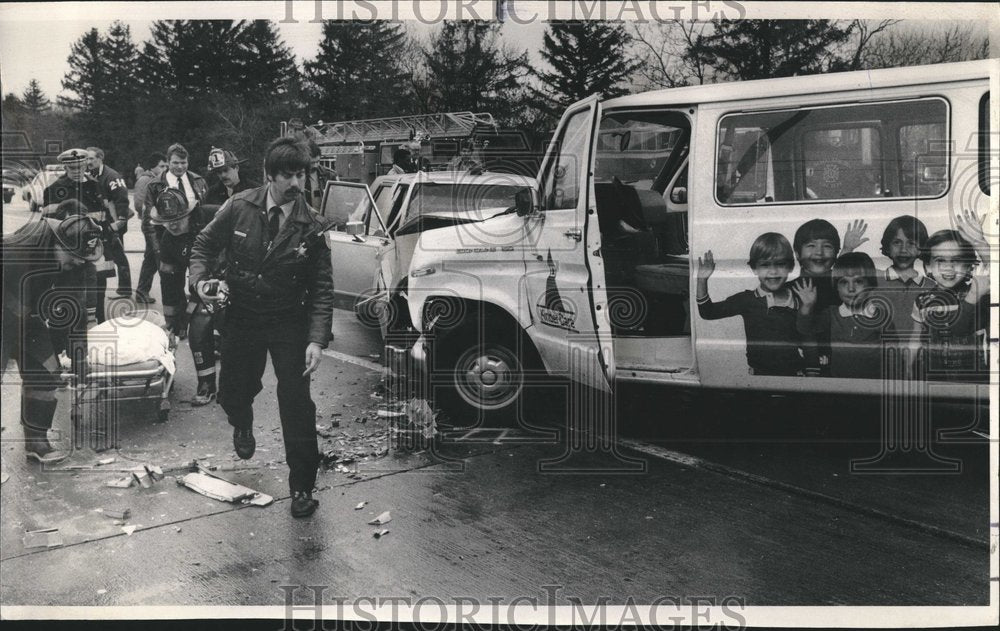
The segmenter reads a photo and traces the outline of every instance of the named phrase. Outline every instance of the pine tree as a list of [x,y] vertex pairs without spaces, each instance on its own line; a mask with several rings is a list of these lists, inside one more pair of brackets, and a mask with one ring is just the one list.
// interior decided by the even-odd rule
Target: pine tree
[[458,111],[493,112],[498,119],[506,122],[516,117],[523,107],[525,92],[523,83],[528,71],[527,51],[519,53],[499,45],[500,24],[480,21],[445,21],[439,31],[431,38],[430,50],[424,51],[427,68],[431,111]]
[[59,96],[58,101],[64,106],[86,112],[92,111],[94,107],[102,101],[107,82],[107,75],[104,59],[103,39],[96,28],[92,28],[72,44],[70,54],[67,60],[69,68],[61,83],[64,90],[71,92],[71,96]]
[[852,25],[845,26],[826,20],[718,20],[713,23],[713,32],[697,38],[686,54],[693,61],[711,66],[724,77],[736,80],[744,80],[812,74],[825,71],[838,59],[829,50],[850,38]]
[[51,103],[42,90],[36,79],[31,79],[28,86],[22,96],[22,102],[25,109],[31,113],[36,114],[47,111],[51,109]]
[[561,113],[566,106],[597,92],[605,99],[627,94],[628,90],[624,84],[640,64],[627,55],[627,48],[633,40],[623,24],[597,21],[554,21],[549,24],[543,40],[542,57],[552,67],[551,71],[534,70],[533,74],[542,82],[542,88],[534,90],[543,108],[554,114]]
[[404,114],[408,74],[402,69],[402,55],[407,46],[407,36],[401,25],[382,21],[367,23],[329,20],[323,24],[323,37],[317,57],[304,63],[306,77],[309,82],[312,94],[311,100],[321,119],[329,121],[359,119]]

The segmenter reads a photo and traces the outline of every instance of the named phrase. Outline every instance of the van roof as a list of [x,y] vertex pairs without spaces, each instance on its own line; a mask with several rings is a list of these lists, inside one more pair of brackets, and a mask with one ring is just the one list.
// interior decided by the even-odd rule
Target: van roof
[[816,75],[745,81],[736,81],[656,90],[607,100],[603,102],[602,107],[638,107],[656,105],[694,105],[706,103],[774,97],[778,95],[798,95],[912,85],[938,83],[989,78],[991,72],[996,70],[998,63],[996,58],[965,62],[822,74],[821,82]]

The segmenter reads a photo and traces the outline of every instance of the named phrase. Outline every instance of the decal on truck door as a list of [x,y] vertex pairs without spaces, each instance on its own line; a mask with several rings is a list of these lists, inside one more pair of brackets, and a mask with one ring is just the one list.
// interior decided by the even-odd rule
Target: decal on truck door
[[547,263],[550,271],[546,283],[545,291],[538,304],[537,309],[540,321],[546,325],[570,331],[576,332],[576,313],[571,303],[564,301],[561,296],[556,282],[557,268],[550,249],[547,258]]

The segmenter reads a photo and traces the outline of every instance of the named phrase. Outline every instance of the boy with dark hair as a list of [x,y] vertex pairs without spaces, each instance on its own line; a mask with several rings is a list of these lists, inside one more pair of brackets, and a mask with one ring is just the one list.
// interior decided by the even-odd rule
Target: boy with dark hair
[[802,358],[799,352],[799,337],[796,327],[797,300],[785,281],[794,265],[792,249],[785,236],[771,232],[760,235],[752,244],[748,264],[758,276],[759,287],[737,293],[718,303],[712,301],[708,293],[708,280],[715,270],[714,256],[710,250],[698,260],[697,281],[697,301],[699,313],[707,321],[739,315],[743,318],[746,340],[746,353],[749,370],[753,375],[784,376],[801,375]]
[[877,271],[873,261],[867,254],[854,252],[839,256],[832,270],[832,286],[838,297],[839,304],[816,311],[818,288],[808,277],[793,288],[801,303],[796,327],[807,341],[821,335],[828,338],[831,348],[829,376],[844,378],[882,378],[882,335],[884,330],[891,330],[891,322],[884,326],[874,305],[866,299],[877,285]]
[[933,282],[913,267],[928,237],[926,228],[922,221],[911,215],[903,215],[892,219],[884,231],[881,241],[881,252],[892,261],[891,265],[879,275],[878,292],[885,300],[891,311],[892,324],[897,332],[911,331],[915,325],[912,316],[914,302],[917,296],[930,288]]
[[[868,226],[863,220],[857,220],[848,225],[844,238],[842,250],[840,237],[835,227],[828,221],[816,218],[806,222],[797,229],[793,239],[795,255],[800,266],[800,275],[795,284],[801,287],[805,280],[811,280],[816,290],[817,296],[815,309],[819,311],[839,304],[837,293],[832,283],[830,274],[837,256],[851,252],[869,239],[862,237]],[[827,374],[830,352],[828,340],[821,334],[804,346],[807,375],[814,376]]]

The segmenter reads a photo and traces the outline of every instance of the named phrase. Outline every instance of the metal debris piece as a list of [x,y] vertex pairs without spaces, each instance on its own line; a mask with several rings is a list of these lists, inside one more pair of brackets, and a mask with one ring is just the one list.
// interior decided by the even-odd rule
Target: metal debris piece
[[257,492],[254,498],[249,501],[249,504],[256,506],[263,507],[270,505],[274,501],[272,496]]
[[390,532],[388,529],[381,529],[373,531],[373,537],[377,539],[378,539],[386,535]]
[[132,474],[137,483],[143,488],[152,488],[153,482],[149,473],[144,467],[140,467],[133,470]]
[[368,522],[369,525],[383,525],[391,521],[391,516],[390,511],[385,511],[378,516],[374,519]]
[[137,526],[135,525],[127,525],[121,527],[122,530],[127,536],[131,536],[137,528]]
[[144,465],[144,467],[150,476],[153,481],[159,481],[163,480],[165,476],[161,467],[154,465]]
[[131,487],[135,480],[133,476],[122,478],[105,481],[105,487],[118,488],[127,488]]
[[364,508],[367,504],[367,501],[362,501],[356,505],[354,509],[355,510],[360,510]]
[[113,463],[117,460],[116,459],[115,457],[111,457],[99,460],[98,461],[97,465],[108,465]]
[[207,497],[221,501],[233,503],[254,497],[255,492],[251,489],[212,477],[202,472],[188,474],[178,480],[178,484],[185,486]]
[[63,542],[60,534],[58,528],[48,528],[31,531],[26,531],[23,540],[24,547],[28,549],[37,548],[48,548],[61,546]]
[[126,508],[122,509],[111,509],[105,508],[101,510],[105,516],[115,519],[119,519],[126,520],[130,518],[131,514],[130,509]]

